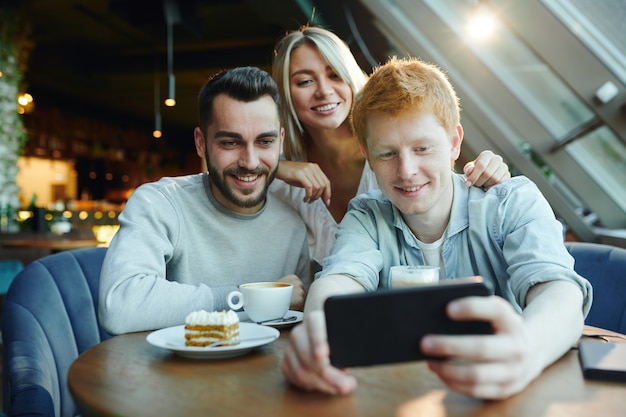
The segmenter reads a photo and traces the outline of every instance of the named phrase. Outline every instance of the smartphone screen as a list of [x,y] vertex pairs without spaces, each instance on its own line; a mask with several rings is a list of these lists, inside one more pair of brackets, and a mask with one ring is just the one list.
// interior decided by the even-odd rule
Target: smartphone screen
[[334,296],[327,299],[324,306],[331,362],[336,367],[362,366],[419,360],[426,358],[419,346],[421,338],[427,334],[492,334],[493,330],[490,323],[481,321],[454,321],[448,318],[445,312],[446,304],[455,299],[468,296],[486,296],[492,294],[479,276],[468,278],[445,280],[433,285],[395,289],[381,290],[374,292]]

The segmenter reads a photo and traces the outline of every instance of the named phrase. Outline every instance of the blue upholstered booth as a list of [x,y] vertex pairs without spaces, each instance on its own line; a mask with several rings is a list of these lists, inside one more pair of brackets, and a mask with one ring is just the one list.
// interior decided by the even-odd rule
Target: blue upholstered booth
[[567,242],[566,245],[575,260],[575,271],[589,280],[593,287],[593,302],[591,310],[585,322],[587,324],[626,334],[626,249],[603,244],[576,242]]
[[78,416],[78,411],[67,386],[67,373],[72,362],[85,350],[110,337],[99,327],[97,313],[100,271],[106,248],[90,248],[63,252],[45,257],[27,265],[15,278],[5,299],[2,326],[3,342],[3,410],[10,416]]

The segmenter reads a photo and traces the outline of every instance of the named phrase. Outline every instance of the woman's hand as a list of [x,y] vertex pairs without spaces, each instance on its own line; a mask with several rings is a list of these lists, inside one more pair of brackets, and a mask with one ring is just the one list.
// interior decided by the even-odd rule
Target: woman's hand
[[466,186],[473,186],[482,187],[486,189],[503,182],[511,177],[508,166],[500,155],[496,155],[491,151],[485,150],[473,161],[467,163],[464,167],[464,172],[466,176]]
[[305,189],[305,195],[304,202],[312,202],[319,198],[328,206],[330,204],[331,192],[331,185],[330,181],[321,169],[316,163],[301,162],[285,160],[281,160],[277,172],[277,178],[282,180],[290,185],[300,187]]

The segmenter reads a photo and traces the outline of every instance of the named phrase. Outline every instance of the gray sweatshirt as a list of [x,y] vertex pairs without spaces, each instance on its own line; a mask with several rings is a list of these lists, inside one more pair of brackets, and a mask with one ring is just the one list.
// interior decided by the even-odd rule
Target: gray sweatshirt
[[269,195],[262,210],[252,215],[243,215],[227,210],[214,199],[209,186],[208,173],[187,176],[164,178],[156,182],[142,185],[133,192],[119,218],[120,228],[111,242],[105,258],[101,274],[99,304],[100,321],[103,328],[112,334],[149,330],[183,324],[186,315],[192,311],[204,309],[209,311],[227,309],[226,296],[242,283],[260,281],[273,281],[290,274],[295,274],[309,286],[309,256],[305,225],[297,213],[285,203]]

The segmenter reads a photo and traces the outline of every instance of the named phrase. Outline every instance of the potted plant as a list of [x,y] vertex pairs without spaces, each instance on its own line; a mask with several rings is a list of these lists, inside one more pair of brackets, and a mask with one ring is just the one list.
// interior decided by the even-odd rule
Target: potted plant
[[31,46],[29,39],[29,29],[19,17],[19,13],[5,7],[0,14],[0,84],[0,232],[12,231],[14,215],[20,206],[19,191],[16,181],[18,170],[18,158],[22,154],[24,145],[28,139],[21,116],[18,112],[17,98],[23,79],[27,59]]

